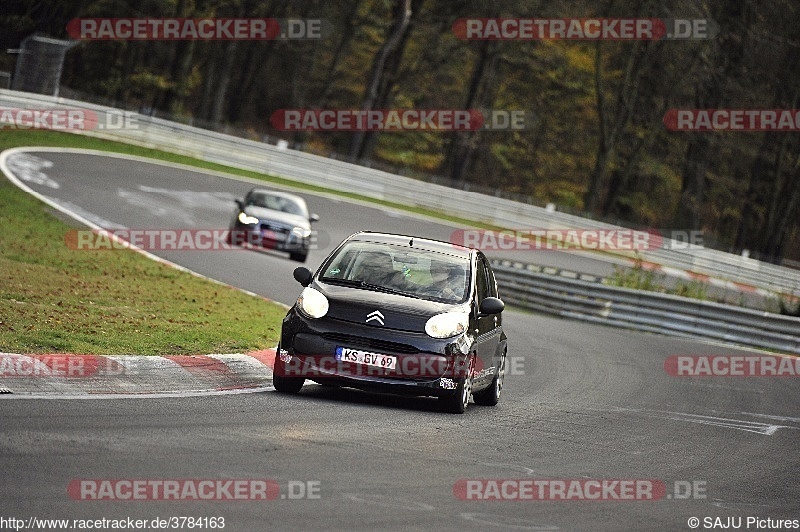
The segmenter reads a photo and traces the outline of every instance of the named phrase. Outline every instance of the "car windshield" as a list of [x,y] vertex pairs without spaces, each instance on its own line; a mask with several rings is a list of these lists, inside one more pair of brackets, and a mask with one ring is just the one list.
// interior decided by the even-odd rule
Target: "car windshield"
[[375,289],[381,288],[413,297],[429,300],[451,303],[460,303],[465,301],[468,297],[470,264],[467,258],[410,247],[359,241],[351,241],[344,246],[330,259],[321,275],[321,280],[325,282],[347,284]]
[[297,201],[291,198],[283,196],[260,192],[256,192],[248,195],[246,203],[249,206],[253,206],[291,214],[303,216],[307,216],[307,211],[305,207]]

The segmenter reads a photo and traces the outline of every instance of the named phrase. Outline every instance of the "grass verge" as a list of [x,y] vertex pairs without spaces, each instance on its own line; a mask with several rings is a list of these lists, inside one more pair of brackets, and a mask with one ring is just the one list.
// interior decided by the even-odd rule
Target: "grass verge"
[[[604,284],[612,286],[663,293],[742,307],[747,308],[744,294],[740,294],[738,301],[730,301],[725,297],[712,297],[709,293],[709,284],[701,281],[686,281],[680,280],[669,286],[666,275],[644,268],[641,259],[636,259],[633,268],[621,268],[615,265],[613,275],[606,279]],[[800,303],[781,295],[764,298],[764,308],[757,309],[772,313],[800,317]]]
[[[277,342],[281,321],[286,309],[278,305],[174,269],[129,250],[83,253],[68,249],[62,237],[71,227],[50,214],[51,209],[4,179],[0,179],[0,338],[0,350],[8,352],[35,353],[64,352],[87,354],[133,354],[158,355],[244,352],[274,346]],[[0,135],[0,149],[10,148],[8,132]],[[31,144],[27,139],[19,144]]]
[[666,275],[644,268],[641,259],[636,258],[632,268],[621,268],[615,265],[613,275],[607,279],[605,285],[664,293],[706,301],[711,300],[708,291],[708,284],[700,281],[684,281],[680,280],[673,286],[667,286]]

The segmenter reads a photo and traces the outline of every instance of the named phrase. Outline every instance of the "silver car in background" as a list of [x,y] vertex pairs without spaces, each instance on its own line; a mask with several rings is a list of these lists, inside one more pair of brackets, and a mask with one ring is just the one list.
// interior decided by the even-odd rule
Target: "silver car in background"
[[228,240],[230,244],[288,252],[291,260],[305,262],[313,240],[311,224],[319,220],[319,216],[309,212],[306,202],[302,197],[289,193],[254,187],[243,199],[236,199],[237,209],[231,222]]

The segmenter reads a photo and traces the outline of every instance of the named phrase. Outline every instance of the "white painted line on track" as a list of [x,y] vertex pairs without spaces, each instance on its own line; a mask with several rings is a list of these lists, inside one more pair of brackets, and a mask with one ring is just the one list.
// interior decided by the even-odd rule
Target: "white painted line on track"
[[4,394],[0,395],[0,400],[13,399],[37,399],[60,400],[72,400],[101,399],[105,400],[114,399],[155,399],[178,398],[243,394],[274,391],[274,387],[270,385],[258,387],[227,390],[203,390],[180,392],[146,393],[94,394],[74,395],[30,394]]

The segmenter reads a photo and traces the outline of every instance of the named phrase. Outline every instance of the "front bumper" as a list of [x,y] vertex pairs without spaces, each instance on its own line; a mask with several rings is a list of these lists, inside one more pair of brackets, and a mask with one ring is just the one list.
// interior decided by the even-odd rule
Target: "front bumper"
[[308,251],[310,247],[310,237],[303,237],[294,233],[290,230],[282,231],[267,230],[262,228],[260,224],[246,225],[237,224],[231,228],[233,242],[239,245],[245,244],[266,249],[291,252]]
[[[314,381],[373,391],[422,396],[445,397],[455,393],[457,379],[465,375],[471,341],[467,336],[448,339],[435,339],[424,334],[369,326],[325,317],[314,320],[306,318],[292,308],[283,321],[280,348],[276,361],[276,373],[283,376],[307,378]],[[337,348],[347,348],[394,357],[397,362],[394,369],[344,362],[337,355]]]

